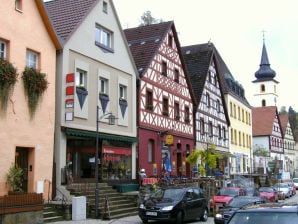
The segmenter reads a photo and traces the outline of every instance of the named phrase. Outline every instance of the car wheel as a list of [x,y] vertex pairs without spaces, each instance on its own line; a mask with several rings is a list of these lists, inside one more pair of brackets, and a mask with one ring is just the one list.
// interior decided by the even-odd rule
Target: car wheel
[[145,224],[147,224],[148,223],[148,219],[142,219],[142,222]]
[[205,208],[203,214],[200,218],[200,220],[206,222],[208,219],[208,212],[207,208]]
[[183,218],[182,212],[180,211],[179,211],[176,217],[176,224],[182,224]]

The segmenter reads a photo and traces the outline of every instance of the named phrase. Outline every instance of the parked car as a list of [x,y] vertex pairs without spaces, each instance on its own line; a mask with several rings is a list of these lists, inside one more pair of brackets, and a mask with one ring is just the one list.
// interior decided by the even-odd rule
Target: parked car
[[148,223],[148,220],[175,221],[177,224],[186,221],[199,219],[203,221],[207,221],[208,217],[208,205],[207,199],[203,190],[199,188],[192,187],[182,188],[172,187],[168,187],[170,188],[160,189],[150,195],[149,198],[140,203],[139,210],[139,216],[144,223]]
[[287,205],[275,203],[275,204],[270,205],[266,204],[262,204],[257,206],[258,207],[254,206],[251,208],[241,209],[236,211],[226,223],[229,224],[285,224],[289,224],[298,223],[297,206],[298,205],[292,206],[294,205]]
[[240,196],[244,196],[247,194],[245,190],[243,188],[231,187],[223,187],[225,188],[221,188],[217,193],[217,194],[210,199],[210,209],[217,211],[219,209],[224,206],[235,197]]
[[292,190],[290,186],[288,184],[284,183],[278,183],[273,186],[277,191],[278,189],[278,192],[283,193],[285,196],[285,198],[288,198],[292,196]]
[[296,188],[297,191],[298,188],[298,178],[293,178],[292,180]]
[[217,224],[225,224],[228,219],[233,215],[233,213],[239,209],[241,209],[249,205],[262,204],[268,202],[267,198],[262,197],[258,196],[240,196],[232,199],[225,207],[220,209],[215,215],[214,218],[214,223]]
[[260,196],[265,197],[271,202],[278,202],[279,196],[278,197],[278,192],[275,188],[271,187],[261,187],[260,189],[259,187]]

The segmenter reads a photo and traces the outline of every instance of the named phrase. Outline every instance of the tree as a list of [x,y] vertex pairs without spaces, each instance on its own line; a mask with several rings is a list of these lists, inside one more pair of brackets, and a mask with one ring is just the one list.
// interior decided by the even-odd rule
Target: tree
[[151,11],[146,11],[146,13],[145,11],[141,17],[141,21],[142,19],[140,26],[144,26],[154,24],[161,22],[163,21],[161,19],[157,19],[152,16]]
[[201,160],[201,164],[199,168],[199,169],[201,176],[205,176],[206,175],[206,171],[209,169],[215,168],[217,164],[217,159],[218,159],[222,158],[221,154],[215,152],[216,146],[213,144],[209,144],[208,143],[206,151],[205,149],[200,149],[202,150],[197,149],[193,150],[193,152],[186,158],[186,162],[190,163],[191,164],[196,164],[198,161],[199,158]]
[[297,125],[298,119],[296,111],[291,107],[289,107],[288,113],[289,117],[289,121],[295,141],[298,141],[298,129]]

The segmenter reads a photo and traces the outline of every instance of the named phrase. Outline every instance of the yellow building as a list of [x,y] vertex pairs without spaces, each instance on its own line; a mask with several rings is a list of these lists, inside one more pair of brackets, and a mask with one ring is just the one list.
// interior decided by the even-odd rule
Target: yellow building
[[[6,183],[6,175],[10,167],[15,164],[23,169],[23,182],[22,189],[26,192],[44,192],[44,199],[51,195],[50,186],[52,178],[53,162],[54,129],[55,119],[55,81],[56,59],[56,51],[60,46],[51,27],[41,0],[30,1],[26,0],[17,0],[15,1],[1,1],[0,14],[1,14],[0,21],[1,26],[0,33],[0,57],[5,59],[12,63],[17,70],[18,76],[12,92],[7,101],[7,107],[1,107],[0,120],[0,127],[1,131],[0,138],[1,145],[0,150],[0,195],[4,195],[10,190]],[[43,85],[44,90],[37,102],[36,110],[29,111],[28,102],[29,97],[25,94],[26,90],[22,77],[25,67],[30,67],[45,74],[48,84],[46,89]],[[29,81],[35,84],[32,73],[28,77]]]

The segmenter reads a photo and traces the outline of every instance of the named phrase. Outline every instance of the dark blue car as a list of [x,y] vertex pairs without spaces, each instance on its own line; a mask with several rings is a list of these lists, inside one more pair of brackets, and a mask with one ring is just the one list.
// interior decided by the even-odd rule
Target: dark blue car
[[172,221],[178,224],[187,221],[199,219],[203,221],[207,221],[208,217],[208,212],[207,199],[202,189],[195,187],[182,187],[184,188],[168,187],[170,188],[159,189],[154,193],[147,199],[140,203],[139,210],[139,216],[144,223],[148,223],[149,220],[155,220]]
[[223,224],[232,216],[234,212],[249,205],[262,204],[268,202],[268,201],[266,198],[257,196],[239,196],[234,198],[233,198],[226,206],[222,208],[215,214],[214,219],[214,223],[217,224]]

